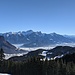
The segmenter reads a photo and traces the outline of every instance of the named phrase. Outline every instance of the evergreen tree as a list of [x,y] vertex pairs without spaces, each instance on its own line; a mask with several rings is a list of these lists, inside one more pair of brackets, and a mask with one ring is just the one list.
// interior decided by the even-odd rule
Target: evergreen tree
[[4,58],[5,57],[3,49],[1,47],[0,52],[0,60],[2,61]]

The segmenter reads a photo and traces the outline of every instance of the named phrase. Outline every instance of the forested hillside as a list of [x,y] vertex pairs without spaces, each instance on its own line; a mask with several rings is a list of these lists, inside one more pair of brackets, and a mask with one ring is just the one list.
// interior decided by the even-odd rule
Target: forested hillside
[[40,58],[36,57],[38,58],[30,58],[26,61],[18,62],[10,61],[6,60],[8,61],[0,61],[0,72],[3,73],[8,73],[12,75],[75,75],[75,63],[71,62],[66,62],[61,59],[62,60],[49,60],[48,62],[47,58],[45,61],[41,61]]

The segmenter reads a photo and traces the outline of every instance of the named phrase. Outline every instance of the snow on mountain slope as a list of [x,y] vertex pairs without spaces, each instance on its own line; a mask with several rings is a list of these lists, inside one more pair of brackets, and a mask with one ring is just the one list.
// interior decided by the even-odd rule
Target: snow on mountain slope
[[56,44],[67,43],[71,43],[74,41],[70,39],[61,35],[54,33],[52,33],[48,34],[39,32],[35,32],[31,30],[27,31],[24,31],[20,32],[22,31],[16,32],[11,32],[5,33],[1,33],[2,37],[3,35],[7,41],[13,44],[23,44],[22,47],[42,47]]

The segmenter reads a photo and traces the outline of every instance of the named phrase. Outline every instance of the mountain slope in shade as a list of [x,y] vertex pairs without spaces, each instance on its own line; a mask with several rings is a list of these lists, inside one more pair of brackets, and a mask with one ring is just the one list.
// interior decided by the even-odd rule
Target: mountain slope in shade
[[73,41],[74,43],[75,41],[75,35],[65,35],[63,36]]
[[8,54],[11,53],[11,54],[16,53],[22,52],[22,51],[17,49],[16,47],[12,45],[7,41],[5,40],[3,36],[0,36],[0,48],[1,48],[5,51],[3,52]]
[[74,62],[75,64],[75,53],[71,53],[73,54],[68,54],[62,57],[61,59],[65,60],[67,62]]
[[[46,58],[50,59],[53,58],[51,59],[61,58],[65,55],[75,53],[75,47],[63,46],[58,46],[50,50],[40,49],[32,51],[25,55],[21,56],[17,56],[9,58],[9,60],[18,61],[24,61],[28,59],[28,58],[35,57],[40,57],[41,59]],[[46,56],[43,55],[44,53],[45,55]]]
[[46,53],[47,55],[47,57],[52,58],[56,57],[54,56],[59,56],[68,54],[75,53],[75,47],[65,46],[58,46],[50,50]]
[[24,32],[26,31],[18,32],[13,32],[15,33],[10,32],[1,34],[3,36],[4,36],[7,41],[13,44],[23,44],[22,47],[39,47],[52,45],[56,44],[65,43],[71,43],[74,41],[70,39],[61,35],[54,33],[52,33],[48,34],[39,32],[35,32],[31,30],[28,31]]

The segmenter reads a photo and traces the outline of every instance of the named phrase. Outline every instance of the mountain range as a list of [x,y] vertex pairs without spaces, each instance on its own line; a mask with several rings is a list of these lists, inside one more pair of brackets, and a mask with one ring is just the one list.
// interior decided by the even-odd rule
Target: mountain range
[[[31,51],[24,55],[19,57],[18,56],[10,58],[12,59],[15,60],[13,59],[18,60],[25,60],[31,57],[38,57],[39,56],[41,58],[45,58],[46,57],[50,59],[51,58],[55,58],[53,59],[58,58],[59,58],[67,54],[70,54],[75,53],[75,47],[65,46],[58,46],[54,48],[49,50],[50,49],[39,49],[32,51]],[[17,48],[11,44],[7,41],[5,39],[3,36],[0,36],[0,49],[1,47],[4,51],[4,53],[11,54],[18,53],[22,53],[27,51],[22,50],[18,48]],[[66,39],[68,40],[67,38],[66,38],[61,35],[58,36],[61,36]],[[57,35],[55,32],[54,35]],[[28,34],[27,33],[27,35],[28,35]],[[71,40],[69,40],[69,41],[70,41]],[[67,41],[66,40],[66,42],[67,42]]]
[[27,30],[29,31],[15,32],[1,33],[0,34],[2,37],[3,35],[5,39],[12,44],[23,44],[22,47],[36,47],[47,46],[57,44],[66,43],[70,43],[75,42],[74,38],[67,37],[67,36],[54,33],[49,33],[51,34],[42,33],[41,31],[37,32],[39,31],[35,32],[31,30]]

